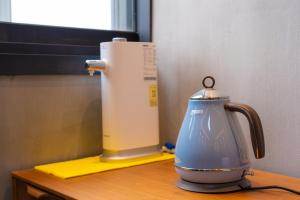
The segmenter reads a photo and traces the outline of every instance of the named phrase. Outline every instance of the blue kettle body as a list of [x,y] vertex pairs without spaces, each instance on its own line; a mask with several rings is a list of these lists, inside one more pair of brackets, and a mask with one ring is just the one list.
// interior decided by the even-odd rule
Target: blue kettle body
[[264,155],[264,141],[261,123],[257,113],[250,107],[246,105],[230,103],[229,98],[221,96],[211,87],[201,90],[192,96],[189,101],[187,110],[177,140],[175,153],[176,155],[175,164],[176,170],[183,180],[199,183],[226,183],[241,180],[248,172],[250,165],[246,143],[238,120],[235,111],[242,113],[246,116],[249,121],[252,143],[256,158],[262,158]]

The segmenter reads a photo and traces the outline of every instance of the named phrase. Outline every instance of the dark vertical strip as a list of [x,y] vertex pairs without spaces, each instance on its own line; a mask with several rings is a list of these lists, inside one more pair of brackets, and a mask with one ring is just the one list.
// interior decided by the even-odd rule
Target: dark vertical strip
[[119,11],[118,13],[119,9],[119,1],[117,0],[111,0],[111,24],[112,30],[117,30],[119,26]]
[[140,37],[140,41],[142,41],[147,42],[152,41],[152,0],[138,0],[136,1],[137,11],[137,33],[138,33]]

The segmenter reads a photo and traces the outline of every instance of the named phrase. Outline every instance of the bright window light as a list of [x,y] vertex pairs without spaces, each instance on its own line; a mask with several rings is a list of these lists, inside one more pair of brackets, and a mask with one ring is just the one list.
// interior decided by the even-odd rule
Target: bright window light
[[112,21],[111,14],[111,0],[45,0],[11,0],[11,22],[34,24],[51,25],[57,26],[72,27],[99,29],[111,30],[111,26]]

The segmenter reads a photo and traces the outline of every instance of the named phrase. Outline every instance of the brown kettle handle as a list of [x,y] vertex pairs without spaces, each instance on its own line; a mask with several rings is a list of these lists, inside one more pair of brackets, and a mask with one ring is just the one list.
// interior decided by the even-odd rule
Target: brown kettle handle
[[224,106],[225,109],[234,112],[239,112],[243,114],[248,120],[250,128],[251,139],[253,148],[254,154],[257,160],[258,159],[263,158],[265,155],[265,147],[263,131],[261,121],[257,113],[254,109],[247,105],[243,104],[232,103],[230,102],[231,103],[226,103]]

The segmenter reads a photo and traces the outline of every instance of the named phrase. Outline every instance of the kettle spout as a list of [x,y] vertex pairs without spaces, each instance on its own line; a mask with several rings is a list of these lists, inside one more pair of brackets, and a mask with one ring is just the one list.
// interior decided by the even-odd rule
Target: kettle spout
[[85,65],[85,69],[89,72],[90,76],[93,76],[95,72],[100,72],[105,71],[106,67],[106,62],[103,60],[86,60]]

